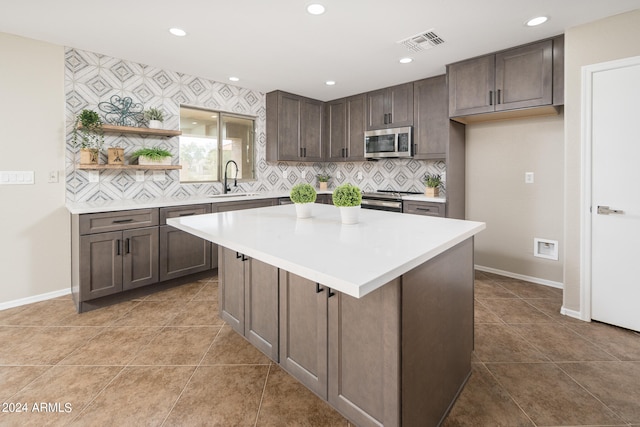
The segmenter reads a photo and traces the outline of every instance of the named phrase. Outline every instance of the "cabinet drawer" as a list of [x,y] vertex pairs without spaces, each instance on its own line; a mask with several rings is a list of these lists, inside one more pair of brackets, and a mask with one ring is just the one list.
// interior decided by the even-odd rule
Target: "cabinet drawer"
[[180,206],[160,208],[160,225],[166,225],[166,219],[171,218],[188,216],[211,213],[211,204],[201,204],[195,205]]
[[445,217],[445,203],[432,203],[422,202],[404,201],[403,204],[403,213],[422,215],[430,216],[434,216]]
[[256,200],[236,202],[226,202],[217,204],[217,212],[224,212],[256,208],[274,206],[278,204],[278,199],[262,199],[260,200]]
[[81,235],[98,233],[144,227],[154,226],[158,226],[159,214],[158,209],[140,209],[136,210],[122,211],[80,215],[79,222],[79,229]]

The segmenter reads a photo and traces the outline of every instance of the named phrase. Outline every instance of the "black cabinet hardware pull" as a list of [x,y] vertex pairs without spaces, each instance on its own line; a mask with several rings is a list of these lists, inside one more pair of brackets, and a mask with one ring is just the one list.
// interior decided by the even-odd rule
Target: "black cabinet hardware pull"
[[393,123],[392,117],[392,113],[390,113],[388,114],[389,118],[388,122],[389,124]]
[[416,210],[423,211],[425,211],[430,212],[431,210],[431,208],[425,208],[417,207]]
[[133,219],[131,218],[128,219],[114,220],[113,219],[112,223],[117,224],[128,223],[133,221]]
[[320,287],[319,283],[316,282],[316,293],[319,293],[324,291],[324,288]]
[[179,216],[182,217],[190,216],[195,215],[195,212],[190,212],[192,213],[180,213]]
[[329,298],[333,297],[336,294],[330,289],[332,288],[329,288],[328,297]]
[[116,244],[116,255],[120,256],[121,254],[121,240],[119,239],[117,239]]
[[242,254],[242,258],[241,258],[243,262],[248,260],[248,256],[247,258],[244,254]]
[[307,147],[303,148],[303,153],[304,153],[303,157],[307,157],[306,154],[306,148]]
[[125,254],[127,254],[131,253],[130,247],[131,245],[130,240],[128,237],[125,241]]
[[240,259],[242,257],[240,253],[238,252],[236,252],[236,259]]
[[300,157],[304,157],[303,154],[303,149],[301,146],[299,150],[300,154]]
[[493,105],[493,91],[489,91],[489,105]]
[[497,97],[496,104],[501,104],[501,91],[499,88],[497,91]]
[[343,149],[345,150],[345,156],[343,157],[348,158],[349,154],[348,153],[348,148]]

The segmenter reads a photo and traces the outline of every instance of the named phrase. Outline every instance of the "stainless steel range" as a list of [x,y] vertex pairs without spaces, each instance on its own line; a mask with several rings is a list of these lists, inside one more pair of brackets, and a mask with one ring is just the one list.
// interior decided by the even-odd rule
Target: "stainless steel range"
[[367,192],[363,193],[362,198],[361,207],[367,209],[371,209],[402,213],[402,196],[412,194],[422,194],[417,192],[413,192],[389,190],[378,190],[375,192]]

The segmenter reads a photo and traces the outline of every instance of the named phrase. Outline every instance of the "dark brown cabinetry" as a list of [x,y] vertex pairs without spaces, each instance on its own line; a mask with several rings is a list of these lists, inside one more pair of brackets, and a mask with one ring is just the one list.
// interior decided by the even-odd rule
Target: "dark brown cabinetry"
[[366,94],[367,98],[366,123],[367,130],[379,129],[383,128],[409,126],[413,125],[413,82],[373,91]]
[[211,269],[211,242],[166,225],[166,219],[171,218],[211,213],[211,204],[196,205],[160,208],[160,227],[159,231],[160,245],[159,256],[160,280],[163,281]]
[[404,200],[403,203],[403,213],[430,216],[445,217],[445,203],[435,203],[416,201],[408,201]]
[[364,154],[364,140],[366,95],[363,94],[337,100],[326,103],[325,112],[325,147],[327,151],[326,161],[365,161]]
[[157,282],[159,277],[158,260],[158,209],[145,209],[141,210],[90,214],[73,216],[72,280],[75,290],[74,295],[78,303],[147,285]]
[[324,104],[320,101],[280,91],[276,91],[266,94],[267,110],[267,161],[293,161],[314,162],[323,160],[323,126]]
[[558,37],[480,57],[448,65],[447,70],[449,89],[449,117],[459,117],[536,107],[558,105],[562,103],[562,97],[558,95],[563,91],[562,79],[557,78],[562,75],[563,37]]
[[450,123],[448,112],[448,94],[445,75],[435,77],[414,82],[414,110],[413,159],[419,159],[432,160],[445,159],[450,135],[449,129]]
[[279,327],[278,322],[278,268],[247,257],[243,254],[221,247],[219,251],[219,263],[221,267],[219,275],[219,309],[221,318],[227,322],[230,326],[260,350],[272,359],[277,362],[278,358]]

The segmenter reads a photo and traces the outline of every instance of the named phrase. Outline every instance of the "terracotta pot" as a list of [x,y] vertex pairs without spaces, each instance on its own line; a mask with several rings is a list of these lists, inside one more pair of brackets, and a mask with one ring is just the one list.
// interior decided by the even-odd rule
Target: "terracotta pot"
[[80,164],[98,164],[99,154],[99,150],[97,149],[82,148],[81,150],[80,148]]
[[108,164],[119,165],[123,165],[124,163],[124,149],[119,147],[115,147],[111,148],[108,148]]
[[438,197],[439,195],[439,189],[436,187],[426,187],[425,190],[425,196],[430,197]]

